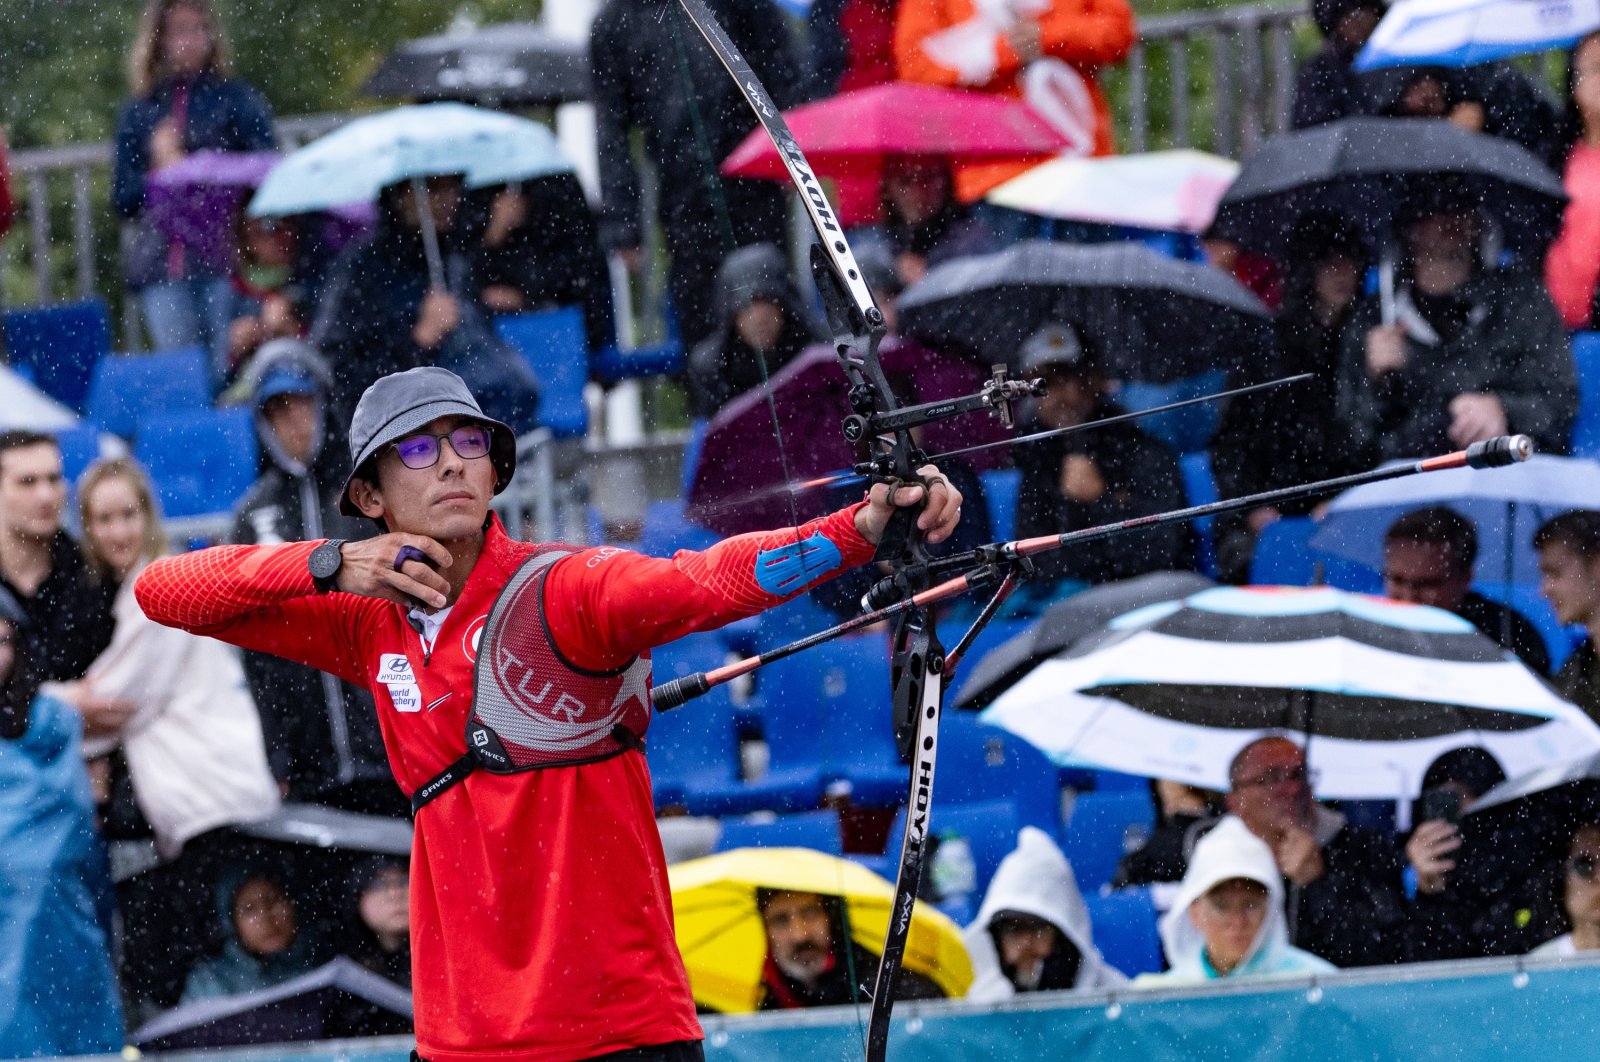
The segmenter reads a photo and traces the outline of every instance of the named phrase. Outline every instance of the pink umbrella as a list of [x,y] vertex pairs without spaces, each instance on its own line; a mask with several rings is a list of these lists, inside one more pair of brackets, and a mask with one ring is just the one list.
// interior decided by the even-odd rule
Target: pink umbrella
[[[1067,147],[1066,139],[1023,102],[1002,96],[902,82],[889,82],[845,93],[786,111],[784,117],[815,172],[852,189],[877,189],[886,155],[937,155],[957,163],[977,161],[1044,161]],[[783,161],[765,131],[757,128],[724,161],[721,172],[732,176],[787,180]],[[870,219],[846,216],[847,225]]]

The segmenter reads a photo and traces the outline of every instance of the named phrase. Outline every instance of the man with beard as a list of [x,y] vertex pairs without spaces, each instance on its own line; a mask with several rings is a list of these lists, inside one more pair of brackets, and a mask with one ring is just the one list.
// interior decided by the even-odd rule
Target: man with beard
[[[879,956],[851,940],[845,929],[844,904],[839,898],[808,892],[759,890],[757,900],[767,937],[767,955],[762,974],[763,995],[758,1009],[773,1010],[856,1004],[870,1000],[871,986],[877,971]],[[945,994],[930,979],[902,967],[896,986],[896,1000],[940,999]]]

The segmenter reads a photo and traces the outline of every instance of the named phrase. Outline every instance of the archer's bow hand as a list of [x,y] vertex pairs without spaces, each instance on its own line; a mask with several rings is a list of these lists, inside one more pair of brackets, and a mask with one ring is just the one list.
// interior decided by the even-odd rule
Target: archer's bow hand
[[916,524],[928,543],[936,544],[945,540],[951,535],[959,521],[963,495],[942,475],[936,466],[929,464],[918,468],[919,482],[895,484],[885,483],[874,484],[867,496],[868,504],[858,510],[855,517],[857,529],[868,542],[874,545],[878,543],[894,510],[903,507],[923,507]]

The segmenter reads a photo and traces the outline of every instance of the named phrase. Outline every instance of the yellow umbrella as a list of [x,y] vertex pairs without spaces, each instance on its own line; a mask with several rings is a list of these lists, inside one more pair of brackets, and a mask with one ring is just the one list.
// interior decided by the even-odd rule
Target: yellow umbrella
[[[893,885],[855,862],[811,850],[795,848],[745,848],[678,864],[669,868],[677,938],[696,1002],[721,1012],[750,1012],[756,1010],[761,994],[760,982],[766,955],[766,935],[756,901],[756,889],[805,892],[843,898],[852,940],[878,954],[886,932],[893,895]],[[915,909],[904,955],[904,967],[932,979],[949,997],[963,996],[974,978],[958,926],[942,913],[920,902]]]

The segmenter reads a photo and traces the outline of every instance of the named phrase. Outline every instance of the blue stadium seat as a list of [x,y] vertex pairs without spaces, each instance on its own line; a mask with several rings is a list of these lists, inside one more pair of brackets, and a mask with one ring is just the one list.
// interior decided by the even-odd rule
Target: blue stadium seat
[[739,848],[762,847],[799,847],[836,855],[843,855],[842,840],[837,812],[830,810],[817,810],[782,815],[766,820],[728,818],[721,820],[722,831],[713,850],[721,852]]
[[1092,772],[1094,782],[1093,789],[1098,792],[1134,791],[1148,792],[1149,779],[1143,776],[1107,770],[1096,770]]
[[652,501],[646,509],[637,546],[638,552],[657,557],[670,557],[679,549],[702,550],[716,543],[720,536],[685,519],[684,515],[685,503],[681,500]]
[[62,454],[64,474],[69,483],[75,483],[89,465],[100,457],[99,430],[92,425],[81,424],[74,427],[55,432],[55,437]]
[[81,302],[9,311],[3,315],[3,334],[10,365],[48,395],[79,413],[84,412],[96,364],[109,353],[111,339],[108,312],[103,299],[92,298]]
[[827,760],[829,775],[850,782],[853,805],[888,808],[905,799],[909,781],[909,768],[901,759],[895,746],[888,672],[889,648],[886,634],[879,633],[843,638],[808,651],[824,714],[830,753]]
[[[655,803],[658,807],[686,805],[690,794],[701,790],[733,787],[738,781],[739,747],[735,716],[728,686],[721,686],[675,710],[655,713],[647,734],[646,746]],[[691,635],[655,649],[653,656],[653,681],[658,684],[723,665],[728,653],[715,633]]]
[[596,379],[607,384],[613,384],[626,379],[680,373],[686,366],[686,355],[681,344],[675,340],[662,343],[627,349],[611,346],[592,354],[592,370]]
[[980,472],[980,479],[988,506],[992,532],[997,538],[1004,539],[1015,537],[1016,516],[1021,474],[1020,469],[1009,468]]
[[935,779],[936,804],[954,805],[1006,800],[1014,803],[1021,824],[1037,826],[1053,835],[1060,831],[1060,793],[1057,768],[1039,751],[1020,738],[1004,730],[978,722],[976,713],[948,708],[941,719],[941,743]]
[[238,407],[218,410],[163,412],[138,421],[135,456],[151,474],[165,516],[178,517],[229,512],[257,477],[258,445],[251,410]]
[[210,367],[204,351],[195,349],[146,354],[115,354],[101,359],[96,366],[87,399],[87,418],[103,429],[128,439],[134,437],[142,421],[150,420],[155,414],[183,411],[202,411],[210,408]]
[[589,362],[582,311],[575,306],[543,312],[502,316],[495,321],[498,332],[522,357],[537,378],[540,389],[539,422],[559,438],[581,437],[587,432],[588,418],[584,390],[589,378]]
[[1093,942],[1110,965],[1131,978],[1142,973],[1154,973],[1163,969],[1163,957],[1159,935],[1158,916],[1148,888],[1131,888],[1103,895],[1086,890],[1084,897],[1090,917]]
[[1579,406],[1571,437],[1571,452],[1574,457],[1600,457],[1600,332],[1579,332],[1572,337],[1572,350],[1577,369],[1579,392]]
[[[1138,423],[1138,427],[1169,445],[1178,455],[1204,451],[1219,427],[1221,408],[1219,403],[1209,402],[1143,418]],[[1114,395],[1118,403],[1131,413],[1222,391],[1227,385],[1226,372],[1213,370],[1175,381],[1161,383],[1123,381]]]
[[[1183,479],[1187,503],[1192,506],[1212,503],[1219,500],[1219,492],[1213,475],[1210,452],[1200,451],[1183,455],[1179,461]],[[1213,530],[1214,518],[1208,516],[1191,521],[1196,537],[1198,567],[1205,574],[1215,577],[1217,573]]]
[[[975,874],[975,889],[970,895],[943,898],[937,906],[959,923],[966,924],[974,916],[1000,863],[1016,846],[1021,823],[1014,803],[1007,800],[994,800],[970,804],[941,803],[939,779],[936,772],[932,817],[928,829],[943,842],[958,837],[966,842],[971,852]],[[896,874],[905,825],[906,809],[902,806],[891,826],[882,863],[863,861],[892,881]],[[932,871],[932,865],[924,867],[925,882]]]
[[1155,822],[1155,808],[1148,790],[1115,790],[1104,792],[1089,792],[1078,795],[1062,837],[1062,849],[1072,863],[1080,888],[1087,893],[1111,882],[1123,854],[1130,827],[1149,829]]
[[1258,536],[1252,558],[1250,577],[1252,585],[1310,586],[1316,576],[1316,562],[1310,547],[1310,540],[1315,530],[1315,522],[1309,517],[1286,517],[1269,524]]

